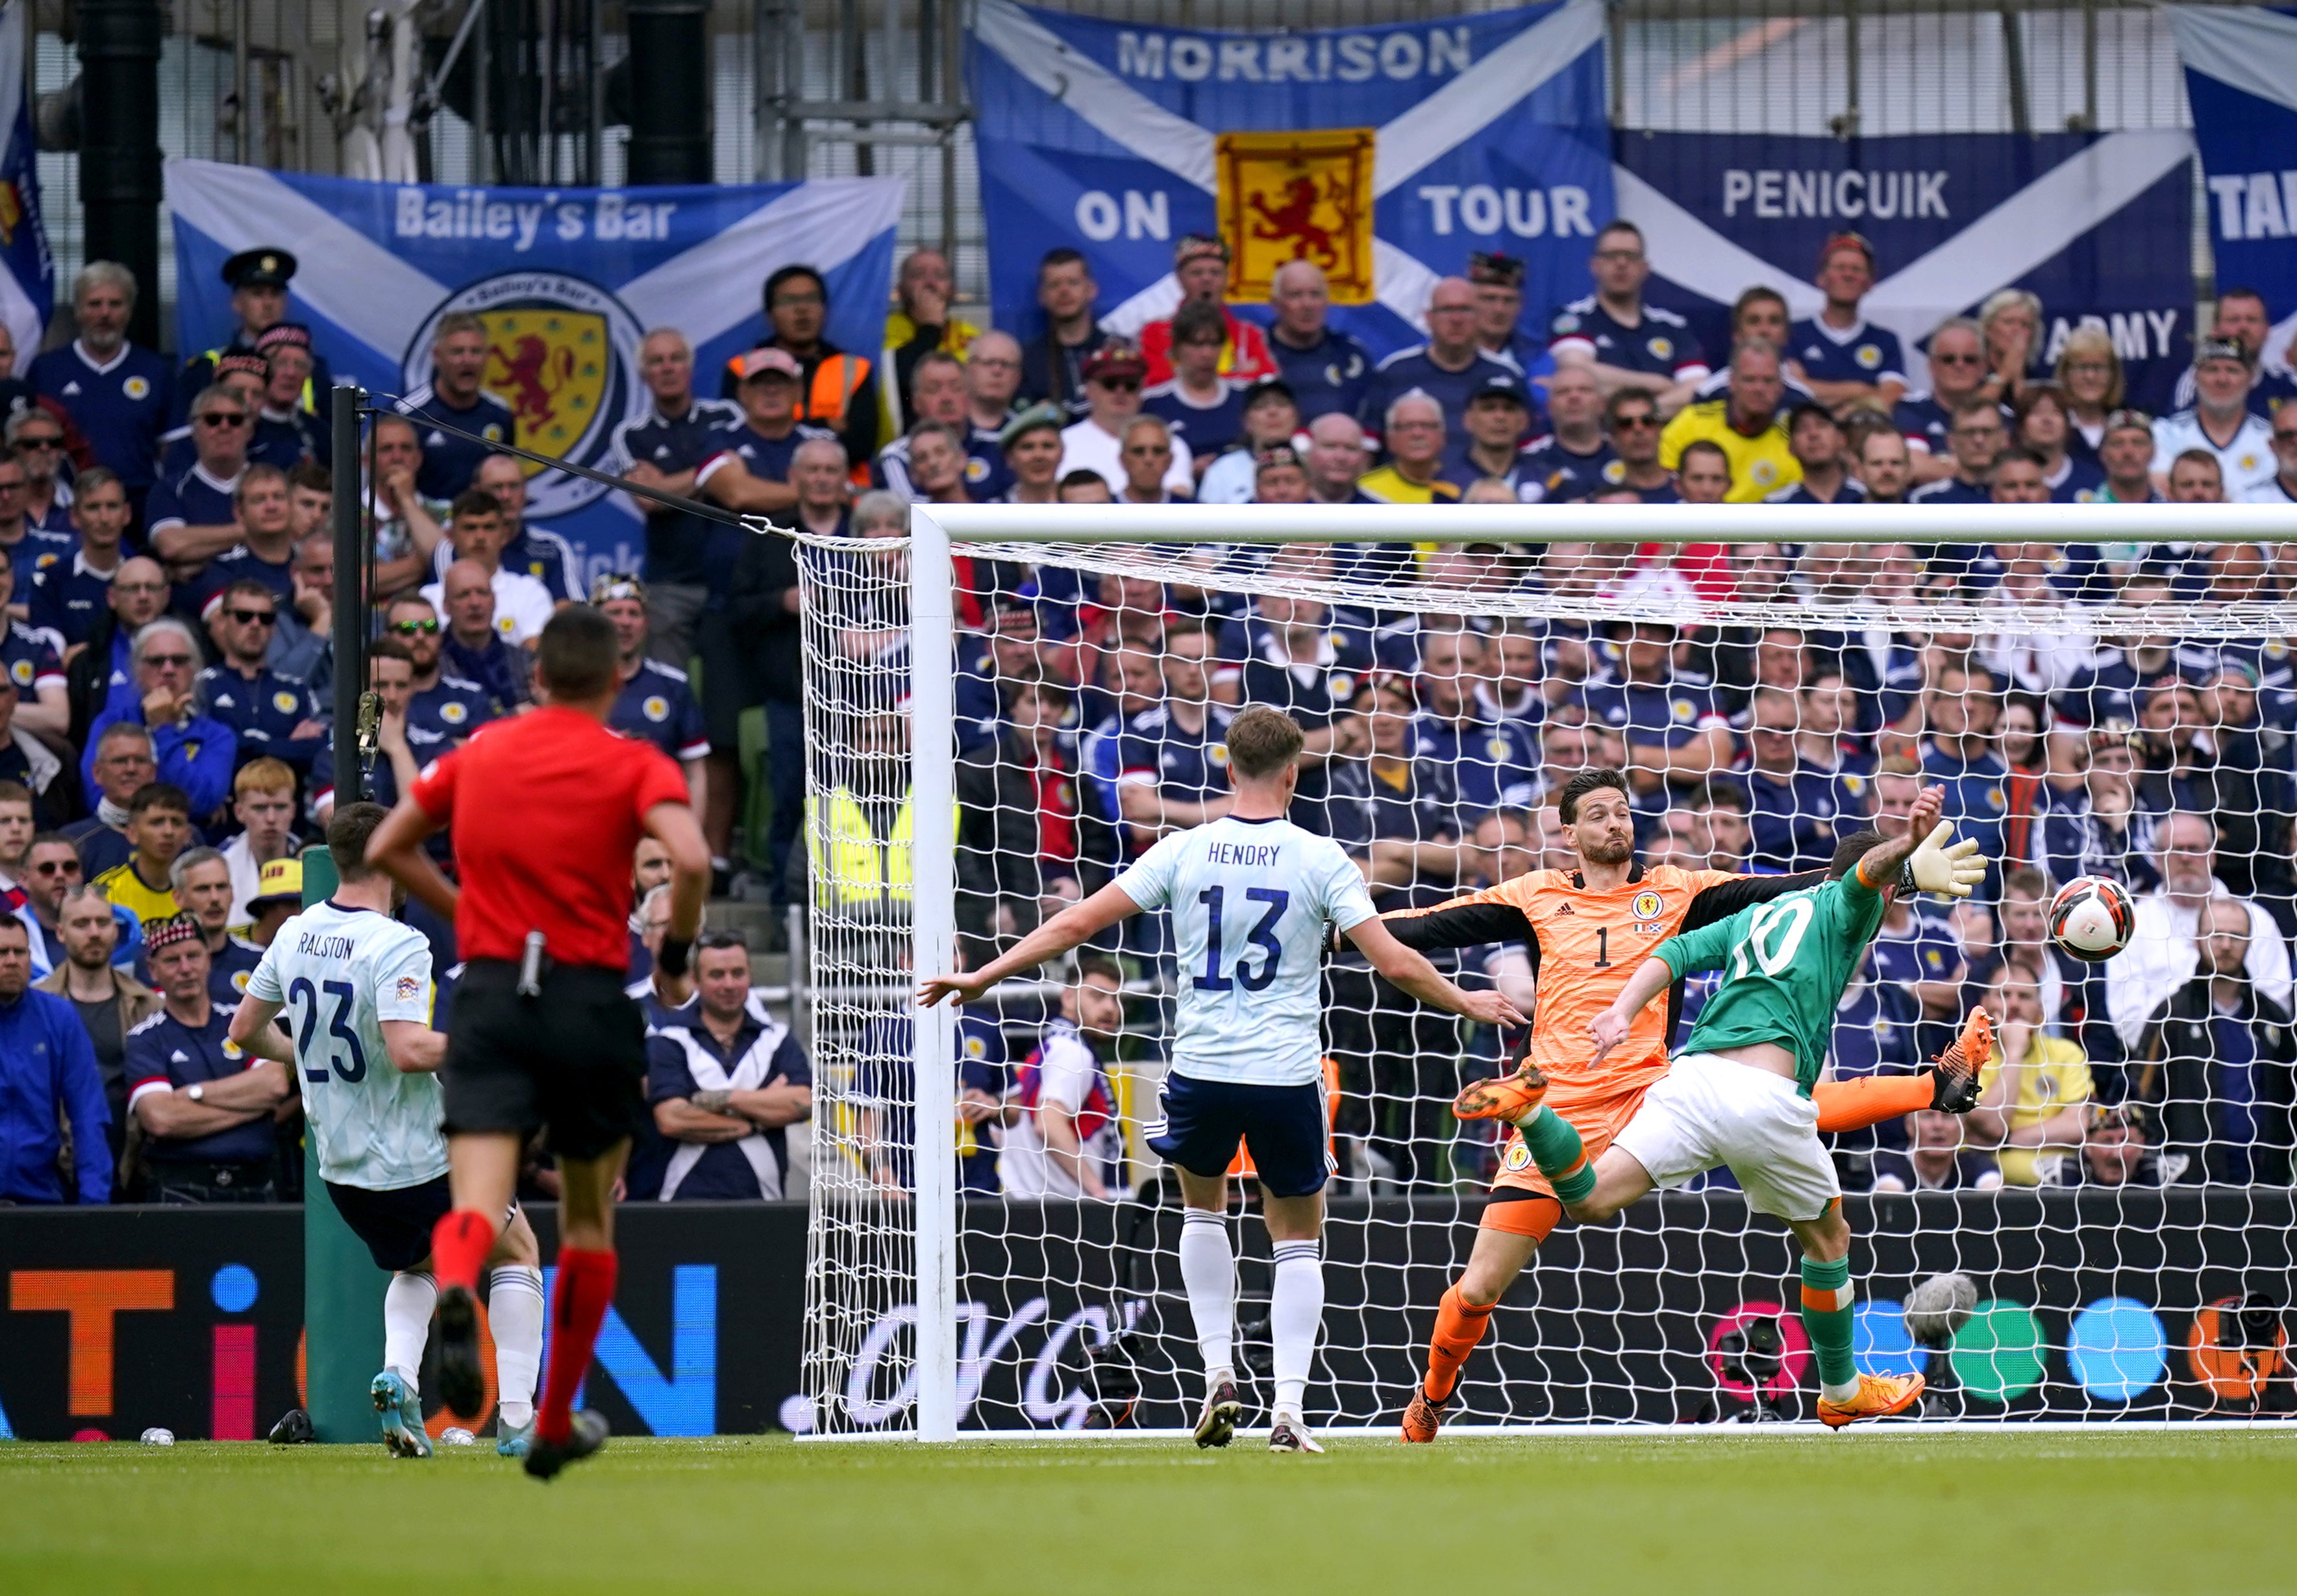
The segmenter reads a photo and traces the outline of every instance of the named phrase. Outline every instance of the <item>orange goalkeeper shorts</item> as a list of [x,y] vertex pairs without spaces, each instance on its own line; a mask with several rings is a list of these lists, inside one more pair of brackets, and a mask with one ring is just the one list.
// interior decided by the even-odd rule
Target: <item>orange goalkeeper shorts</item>
[[[1560,1218],[1560,1206],[1546,1177],[1536,1168],[1519,1131],[1510,1125],[1503,1144],[1500,1172],[1492,1183],[1495,1200],[1488,1203],[1479,1222],[1480,1227],[1542,1239]],[[1559,1082],[1552,1085],[1544,1103],[1579,1132],[1590,1164],[1597,1161],[1639,1110],[1651,1081],[1640,1078],[1623,1090],[1616,1080],[1591,1082],[1575,1090],[1572,1083]],[[1546,1202],[1500,1197],[1503,1192],[1535,1195]]]

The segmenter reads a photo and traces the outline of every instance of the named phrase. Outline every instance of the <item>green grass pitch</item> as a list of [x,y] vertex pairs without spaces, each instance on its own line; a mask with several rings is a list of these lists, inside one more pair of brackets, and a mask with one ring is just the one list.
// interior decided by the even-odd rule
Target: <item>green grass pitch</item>
[[2287,1505],[2297,1493],[2297,1434],[1866,1434],[1756,1439],[1593,1440],[1465,1437],[1407,1450],[1386,1437],[1334,1440],[1325,1458],[1271,1457],[1248,1436],[1226,1452],[1199,1454],[1184,1442],[802,1445],[785,1438],[619,1442],[546,1488],[483,1449],[396,1463],[376,1448],[0,1444],[0,1583],[12,1595],[291,1592],[764,1590],[779,1592],[1299,1592],[1415,1596],[1430,1590],[1665,1593],[1921,1592],[1925,1596],[2288,1592]]

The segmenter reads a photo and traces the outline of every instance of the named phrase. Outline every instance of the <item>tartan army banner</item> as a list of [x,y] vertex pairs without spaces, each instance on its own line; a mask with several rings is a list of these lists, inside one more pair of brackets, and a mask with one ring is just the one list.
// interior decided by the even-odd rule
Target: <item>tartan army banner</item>
[[1437,278],[1461,272],[1471,251],[1503,251],[1526,259],[1525,304],[1538,310],[1587,292],[1590,239],[1613,207],[1601,0],[1582,0],[1390,27],[1258,33],[1114,23],[982,0],[969,53],[995,323],[1029,336],[1041,328],[1033,284],[1041,253],[1064,243],[1083,251],[1103,292],[1096,309],[1105,326],[1126,334],[1172,313],[1181,295],[1172,272],[1173,243],[1185,233],[1224,234],[1231,247],[1231,298],[1262,300],[1276,266],[1294,258],[1312,259],[1335,280],[1333,324],[1381,355],[1421,340],[1423,307]]

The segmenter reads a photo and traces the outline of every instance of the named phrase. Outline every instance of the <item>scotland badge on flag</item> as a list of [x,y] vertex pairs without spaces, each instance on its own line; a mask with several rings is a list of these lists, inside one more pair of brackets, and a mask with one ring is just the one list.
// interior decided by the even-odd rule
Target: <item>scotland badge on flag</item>
[[1582,0],[1395,26],[1261,33],[1102,22],[993,0],[979,0],[969,59],[996,323],[1027,332],[1040,322],[1033,291],[1040,256],[1060,244],[1083,251],[1103,292],[1099,319],[1121,333],[1170,315],[1180,300],[1172,253],[1182,234],[1219,234],[1231,247],[1231,299],[1264,300],[1275,267],[1296,258],[1315,261],[1332,283],[1332,324],[1382,354],[1420,339],[1428,292],[1440,276],[1462,274],[1471,251],[1503,251],[1525,259],[1524,300],[1535,312],[1586,292],[1590,239],[1613,207],[1601,0]]
[[[178,261],[178,349],[216,348],[236,325],[219,270],[234,252],[268,245],[298,257],[290,314],[308,323],[335,372],[380,394],[405,395],[430,380],[432,333],[444,315],[474,311],[488,325],[490,352],[482,384],[513,407],[521,446],[600,469],[620,424],[646,414],[652,399],[638,375],[638,344],[651,329],[677,328],[694,347],[698,393],[714,396],[719,367],[763,338],[761,292],[765,277],[785,265],[805,264],[822,273],[830,300],[826,338],[849,351],[877,350],[889,295],[903,180],[862,178],[735,186],[547,190],[395,185],[281,173],[188,160],[166,169]],[[640,515],[629,498],[566,472],[529,465],[529,518],[566,536],[585,557],[584,581],[601,570],[638,568]]]

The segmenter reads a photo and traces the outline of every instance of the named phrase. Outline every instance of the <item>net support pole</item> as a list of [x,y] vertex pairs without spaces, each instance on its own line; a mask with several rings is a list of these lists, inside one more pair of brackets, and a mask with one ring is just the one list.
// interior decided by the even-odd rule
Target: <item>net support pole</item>
[[[954,635],[953,573],[947,532],[920,508],[912,512],[910,554],[911,629],[910,702],[912,741],[912,972],[918,977],[955,968]],[[919,1441],[953,1441],[957,1433],[955,1079],[954,1012],[945,1006],[913,1010],[914,1158],[916,1430]]]

